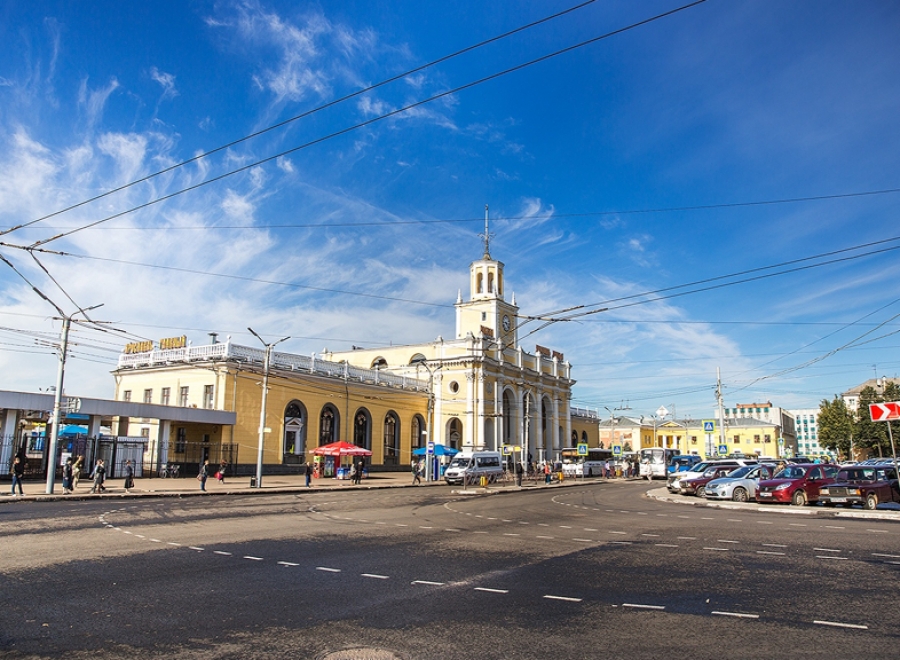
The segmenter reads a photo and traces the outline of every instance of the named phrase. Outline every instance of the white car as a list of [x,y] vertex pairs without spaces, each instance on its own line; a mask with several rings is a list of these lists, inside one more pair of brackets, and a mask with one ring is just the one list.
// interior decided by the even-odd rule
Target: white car
[[763,479],[771,479],[777,466],[769,464],[760,464],[740,467],[726,477],[716,479],[708,483],[705,488],[705,498],[712,500],[732,500],[738,502],[745,502],[754,500],[759,481]]

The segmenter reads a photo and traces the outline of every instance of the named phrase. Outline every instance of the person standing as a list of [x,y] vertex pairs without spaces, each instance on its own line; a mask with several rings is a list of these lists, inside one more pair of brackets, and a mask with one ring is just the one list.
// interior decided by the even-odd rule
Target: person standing
[[104,483],[106,468],[103,459],[97,459],[92,476],[93,478],[93,484],[90,493],[101,493],[105,491]]
[[83,469],[84,456],[79,455],[74,462],[72,468],[72,483],[71,490],[74,491],[80,481],[80,477]]
[[421,482],[420,470],[418,461],[414,459],[412,460],[411,467],[413,478],[412,485],[419,485]]
[[72,493],[73,487],[72,485],[73,481],[73,462],[71,457],[67,458],[62,471],[63,476],[62,481],[63,493],[68,494]]
[[307,488],[311,487],[312,467],[311,463],[307,462],[305,472],[305,485]]
[[12,476],[12,486],[11,495],[16,496],[16,487],[18,484],[19,493],[20,497],[24,495],[22,483],[24,476],[24,463],[20,457],[21,456],[15,456],[10,472]]
[[206,482],[208,478],[209,474],[209,460],[207,459],[202,464],[198,475],[198,479],[200,482],[200,490],[204,492],[206,491]]
[[134,468],[132,464],[131,460],[126,460],[125,469],[125,473],[124,488],[126,493],[129,493],[134,484],[133,477],[134,479]]
[[516,481],[517,487],[521,487],[524,469],[522,462],[517,462],[515,470],[516,474]]
[[228,463],[223,459],[220,463],[219,469],[216,474],[216,477],[220,484],[224,484],[224,480]]

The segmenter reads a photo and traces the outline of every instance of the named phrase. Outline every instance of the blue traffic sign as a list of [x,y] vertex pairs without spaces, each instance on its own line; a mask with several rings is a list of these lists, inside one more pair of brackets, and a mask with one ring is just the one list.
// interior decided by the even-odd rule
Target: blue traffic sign
[[715,422],[711,420],[703,420],[703,428],[705,433],[711,433],[715,432]]
[[588,453],[588,445],[585,443],[579,443],[577,446],[577,455],[582,456],[586,456]]
[[719,445],[719,454],[727,454],[728,450],[727,445]]
[[622,451],[622,447],[619,445],[614,445],[612,449],[613,455],[617,455],[615,456],[621,455]]

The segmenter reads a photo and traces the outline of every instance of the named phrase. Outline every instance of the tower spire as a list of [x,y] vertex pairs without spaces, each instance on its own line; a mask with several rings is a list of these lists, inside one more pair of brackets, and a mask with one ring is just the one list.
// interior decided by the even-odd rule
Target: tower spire
[[485,220],[484,233],[479,235],[484,241],[484,259],[488,260],[490,259],[489,246],[492,235],[489,231],[489,206],[485,203]]

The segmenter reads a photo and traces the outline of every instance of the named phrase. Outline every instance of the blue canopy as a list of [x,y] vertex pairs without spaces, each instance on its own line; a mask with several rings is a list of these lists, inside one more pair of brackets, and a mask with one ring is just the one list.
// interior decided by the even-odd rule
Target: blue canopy
[[87,427],[80,425],[67,425],[62,427],[59,433],[60,436],[68,436],[87,435]]
[[[435,444],[434,447],[433,454],[439,456],[452,456],[458,453],[458,450],[441,444]],[[416,449],[411,453],[416,456],[425,456],[428,450],[424,447]]]

